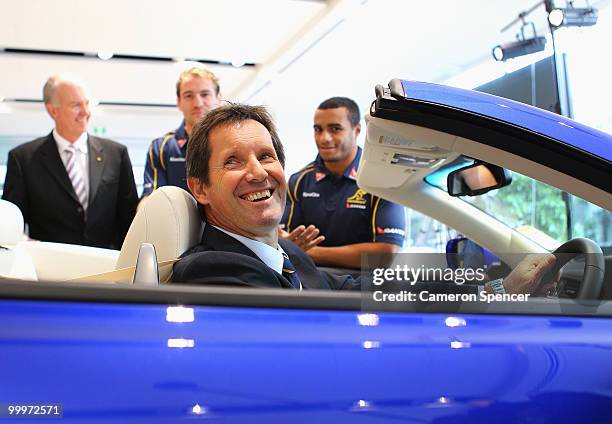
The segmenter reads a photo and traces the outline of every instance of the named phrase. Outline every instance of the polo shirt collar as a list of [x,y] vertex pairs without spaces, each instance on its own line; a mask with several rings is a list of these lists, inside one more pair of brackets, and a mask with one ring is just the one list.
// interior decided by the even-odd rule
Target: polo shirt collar
[[[185,140],[185,142],[181,148],[186,148],[187,144],[189,140],[189,137],[186,131],[185,126],[185,121],[183,120],[180,126],[176,129],[175,134],[175,138],[178,144],[178,140]],[[180,142],[179,145],[180,147]]]
[[[342,176],[348,178],[356,181],[359,163],[362,153],[362,149],[358,146],[357,152],[355,157],[351,164],[347,167]],[[320,181],[332,174],[325,166],[319,154],[318,154],[315,161],[315,178],[316,182]]]

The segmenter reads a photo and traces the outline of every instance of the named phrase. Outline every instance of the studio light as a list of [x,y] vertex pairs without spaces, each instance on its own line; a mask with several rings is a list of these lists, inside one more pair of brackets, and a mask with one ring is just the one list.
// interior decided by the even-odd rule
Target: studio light
[[577,8],[569,7],[567,8],[555,8],[550,11],[548,15],[548,21],[553,28],[557,28],[563,26],[592,26],[597,23],[598,15],[597,9],[591,7],[583,8]]
[[495,60],[499,61],[503,61],[528,54],[540,52],[545,49],[546,41],[545,37],[540,36],[499,45],[493,48],[492,53]]

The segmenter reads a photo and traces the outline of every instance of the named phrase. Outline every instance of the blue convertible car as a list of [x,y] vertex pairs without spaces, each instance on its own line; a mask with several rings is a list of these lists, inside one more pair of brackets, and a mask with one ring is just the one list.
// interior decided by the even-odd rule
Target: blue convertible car
[[[165,280],[175,258],[198,239],[201,229],[193,201],[184,193],[160,189],[137,215],[120,254],[96,249],[3,239],[3,267],[18,269],[6,261],[22,261],[21,270],[0,281],[0,419],[28,422],[61,417],[62,422],[189,422],[200,420],[213,423],[608,423],[612,421],[612,136],[563,117],[499,97],[426,83],[392,79],[387,87],[378,86],[367,119],[367,133],[358,181],[360,187],[425,214],[456,230],[468,243],[454,243],[455,266],[464,262],[465,245],[498,258],[486,271],[503,273],[527,254],[556,251],[561,266],[556,291],[523,301],[413,302],[373,302],[370,293],[352,293],[203,287],[155,283]],[[148,254],[144,241],[156,245],[157,263]],[[473,170],[485,172],[490,179],[472,179]],[[158,225],[164,215],[168,225]]]

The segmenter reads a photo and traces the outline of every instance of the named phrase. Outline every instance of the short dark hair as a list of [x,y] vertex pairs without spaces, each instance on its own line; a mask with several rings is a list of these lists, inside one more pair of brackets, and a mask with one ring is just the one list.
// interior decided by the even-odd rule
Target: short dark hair
[[360,121],[360,113],[359,108],[355,101],[349,98],[345,97],[332,97],[322,102],[317,108],[322,110],[329,109],[334,109],[343,107],[348,110],[348,116],[350,124],[354,128]]
[[270,134],[275,151],[279,161],[284,169],[285,163],[285,158],[284,149],[271,116],[264,106],[254,106],[242,104],[231,104],[216,108],[207,113],[204,118],[197,123],[189,140],[188,144],[186,160],[186,169],[188,177],[196,177],[203,183],[209,185],[209,162],[211,153],[209,139],[211,131],[215,128],[222,126],[229,125],[249,120],[253,120],[258,122],[264,126]]

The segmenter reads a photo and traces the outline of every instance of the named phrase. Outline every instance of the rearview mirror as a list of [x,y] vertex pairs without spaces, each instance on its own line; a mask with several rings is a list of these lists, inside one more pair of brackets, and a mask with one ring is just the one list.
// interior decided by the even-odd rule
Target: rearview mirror
[[495,165],[481,162],[475,163],[451,172],[447,178],[447,189],[450,196],[474,196],[483,194],[491,190],[500,188],[509,185],[512,180],[512,175],[510,171]]

